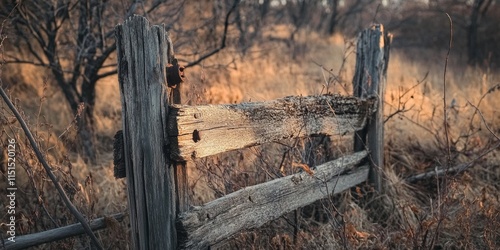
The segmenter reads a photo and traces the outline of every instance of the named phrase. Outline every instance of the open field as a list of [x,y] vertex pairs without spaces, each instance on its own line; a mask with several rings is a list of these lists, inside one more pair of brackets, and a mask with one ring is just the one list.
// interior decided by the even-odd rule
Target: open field
[[[252,231],[242,233],[218,246],[222,249],[427,249],[495,249],[500,248],[500,82],[500,73],[497,68],[465,66],[464,58],[452,48],[447,69],[445,65],[447,48],[398,47],[392,46],[385,98],[385,177],[383,181],[387,194],[376,194],[367,184],[316,203]],[[90,219],[127,211],[126,182],[113,177],[113,135],[122,127],[120,95],[116,75],[105,78],[97,83],[95,112],[97,164],[86,164],[75,149],[77,130],[72,113],[48,71],[29,65],[0,65],[2,85],[23,114],[45,155],[76,206]],[[342,34],[324,35],[302,29],[296,36],[296,44],[291,47],[279,42],[251,46],[244,56],[235,56],[231,47],[206,60],[200,65],[186,69],[187,81],[183,87],[183,103],[191,105],[233,103],[270,100],[291,95],[316,95],[328,93],[351,94],[355,55],[355,38],[345,38]],[[270,179],[268,172],[274,172],[284,158],[287,174],[295,173],[294,163],[312,162],[317,165],[352,151],[352,134],[330,137],[330,144],[324,143],[324,138],[308,138],[273,143],[201,159],[188,164],[191,204],[198,205],[245,187]],[[1,145],[5,149],[9,138],[16,138],[18,167],[16,174],[19,190],[18,235],[32,233],[75,222],[61,201],[37,160],[18,124],[5,104],[0,101]],[[123,249],[127,247],[128,218],[123,222],[112,221],[111,228],[97,233],[107,249]],[[472,162],[472,166],[457,174],[452,172],[442,178],[429,177],[410,182],[405,178],[446,166],[448,151],[451,158],[449,168]],[[88,243],[84,236],[43,245],[38,249],[84,249]],[[444,132],[443,97],[445,93],[449,135]],[[277,25],[272,34],[288,37],[288,28]],[[6,178],[5,155],[0,157],[2,178]],[[0,209],[0,223],[6,222],[6,209],[3,205]],[[6,182],[1,180],[0,190],[6,189]],[[446,90],[442,88],[446,69]],[[1,205],[5,197],[2,190]],[[6,225],[0,224],[3,233]],[[445,143],[448,136],[450,147]]]

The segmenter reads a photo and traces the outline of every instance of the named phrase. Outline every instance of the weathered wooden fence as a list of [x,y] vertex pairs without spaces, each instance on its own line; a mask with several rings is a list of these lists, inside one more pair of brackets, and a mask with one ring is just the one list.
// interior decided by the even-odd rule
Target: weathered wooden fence
[[[161,26],[150,26],[146,19],[135,16],[116,28],[118,52],[119,78],[123,109],[123,133],[116,149],[118,169],[125,164],[132,231],[132,249],[202,249],[226,239],[244,229],[255,228],[286,213],[315,201],[343,191],[369,179],[377,189],[381,190],[381,169],[383,162],[383,94],[390,42],[381,25],[376,25],[362,32],[358,40],[354,96],[350,97],[330,95],[299,97],[288,97],[273,101],[224,105],[192,106],[169,104],[168,92],[177,90],[167,87],[174,85],[179,86],[180,82],[168,82],[172,73],[168,66],[174,61],[172,44]],[[303,172],[245,188],[197,207],[188,208],[187,199],[185,161],[269,142],[318,134],[338,135],[355,131],[355,153],[315,167],[313,175]]]
[[[180,90],[184,69],[178,65],[173,53],[172,43],[162,26],[150,26],[145,18],[135,15],[116,28],[119,82],[122,102],[123,128],[115,137],[115,176],[127,178],[128,199],[131,230],[130,249],[203,249],[226,239],[242,230],[258,227],[289,212],[318,200],[343,191],[368,180],[381,192],[381,168],[383,164],[383,96],[389,54],[390,36],[384,34],[382,25],[374,25],[360,34],[357,45],[356,71],[353,83],[354,97],[332,95],[289,97],[272,101],[240,104],[192,106],[180,105]],[[188,200],[186,161],[265,143],[320,134],[333,136],[348,133],[355,132],[354,153],[315,167],[312,175],[306,172],[298,173],[242,189],[197,207],[189,207]],[[5,243],[5,249],[20,249],[83,233],[81,225],[75,224],[67,227],[16,238],[17,243]],[[91,224],[94,230],[105,228],[105,219],[98,219]],[[123,215],[116,215],[117,220]]]

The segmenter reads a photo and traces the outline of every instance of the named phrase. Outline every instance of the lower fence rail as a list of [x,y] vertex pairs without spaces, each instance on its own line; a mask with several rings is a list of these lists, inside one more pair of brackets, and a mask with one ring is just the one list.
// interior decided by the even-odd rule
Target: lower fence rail
[[368,156],[367,151],[361,151],[317,166],[312,173],[302,172],[284,177],[260,184],[244,188],[198,207],[193,207],[190,211],[180,214],[177,223],[178,243],[181,248],[188,249],[202,249],[226,239],[242,230],[260,227],[267,222],[278,218],[284,214],[309,204],[315,201],[343,191],[367,180],[369,170],[369,166],[355,167]]

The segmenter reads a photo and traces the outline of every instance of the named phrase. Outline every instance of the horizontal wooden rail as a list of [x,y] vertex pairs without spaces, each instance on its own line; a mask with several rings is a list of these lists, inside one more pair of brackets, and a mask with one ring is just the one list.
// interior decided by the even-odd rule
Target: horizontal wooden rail
[[[46,243],[52,242],[79,235],[84,234],[85,232],[81,224],[77,223],[78,224],[74,224],[53,229],[37,233],[26,235],[16,236],[15,241],[16,242],[6,241],[2,249],[11,250],[23,249],[34,246],[40,245]],[[100,218],[94,220],[89,223],[90,228],[95,231],[109,227],[117,221],[122,221],[125,215],[120,213],[112,216]],[[0,242],[0,249],[2,246]]]
[[256,145],[268,142],[317,134],[340,135],[358,130],[365,126],[367,118],[374,110],[375,99],[364,99],[334,95],[321,95],[323,96],[289,97],[272,101],[226,105],[184,106],[177,105],[170,108],[169,113],[168,132],[171,148],[170,155],[173,160],[188,160],[193,158],[209,156],[228,151]]
[[367,151],[361,151],[318,166],[314,171],[313,175],[303,172],[273,180],[268,182],[248,187],[235,192],[210,202],[200,207],[194,207],[191,211],[181,214],[177,223],[178,237],[178,242],[182,249],[202,249],[219,242],[231,236],[244,229],[256,228],[271,220],[278,218],[284,214],[300,207],[305,206],[319,199],[341,192],[366,180],[368,176],[369,168],[364,166],[351,171],[355,165],[360,163],[367,155]]

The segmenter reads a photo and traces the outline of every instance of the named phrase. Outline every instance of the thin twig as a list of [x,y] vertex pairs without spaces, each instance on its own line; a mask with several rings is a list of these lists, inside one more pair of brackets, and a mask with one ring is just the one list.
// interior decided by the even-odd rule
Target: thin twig
[[443,98],[444,120],[444,129],[446,142],[447,152],[447,162],[448,168],[451,163],[451,149],[450,144],[448,126],[447,115],[447,111],[446,90],[446,78],[448,63],[450,53],[452,45],[453,39],[453,23],[451,18],[449,14],[445,13],[449,19],[450,29],[450,34],[449,45],[445,61],[445,66],[443,76]]
[[[408,89],[403,93],[402,94],[398,94],[398,105],[397,110],[387,116],[384,120],[384,124],[390,120],[390,119],[398,114],[405,113],[411,111],[415,105],[414,103],[410,108],[405,108],[406,104],[407,104],[409,99],[403,102],[401,101],[403,97],[404,97],[411,91],[421,84],[423,82],[424,82],[427,77],[429,73],[430,72],[427,72],[422,80],[416,82],[418,83]],[[384,101],[384,104],[386,104],[394,108],[396,108],[391,103]],[[414,96],[410,97],[413,98],[413,97]],[[402,105],[403,107],[400,106]]]
[[11,110],[19,122],[29,141],[38,159],[44,168],[47,174],[53,183],[66,206],[75,217],[82,225],[85,231],[89,236],[94,244],[98,249],[103,249],[102,245],[93,232],[86,220],[78,210],[72,203],[68,197],[64,190],[57,180],[56,176],[52,172],[51,168],[45,160],[35,141],[33,136],[27,125],[5,92],[2,86],[3,84],[0,78],[0,94],[7,105]]
[[[340,85],[344,90],[347,94],[349,92],[345,86],[341,84],[343,83],[342,82],[339,76],[340,76],[340,72],[343,70],[343,66],[346,58],[344,57],[345,58],[344,61],[339,69],[339,70],[336,76],[333,72],[332,72],[326,68],[321,64],[313,60],[310,61],[322,69],[323,77],[325,71],[329,73],[332,79],[334,79],[334,81],[340,84]],[[325,85],[327,90],[326,94],[328,94],[329,80]],[[323,94],[321,91],[320,95]]]
[[488,125],[482,113],[479,109],[478,107],[474,106],[471,102],[467,101],[469,105],[471,105],[480,116],[486,128],[490,133],[492,135],[499,141],[500,141],[500,137],[494,133],[490,127]]
[[[446,176],[450,168],[451,164],[451,150],[449,136],[447,114],[446,87],[446,77],[448,62],[453,40],[453,23],[451,18],[449,14],[445,13],[449,20],[450,28],[450,36],[448,49],[445,61],[445,64],[443,76],[443,104],[444,118],[443,120],[447,152],[447,156],[444,175]],[[436,228],[434,236],[432,239],[431,244],[429,248],[433,249],[436,242],[439,236],[439,230],[442,223],[444,219],[443,212],[444,214],[443,208],[444,209],[443,203],[440,201],[438,205],[439,207],[439,219]],[[447,188],[446,177],[443,184],[443,192],[442,190],[443,195],[440,195],[441,191],[438,191],[438,198],[444,197],[446,199]],[[438,184],[438,190],[439,188],[439,182]]]
[[500,83],[497,84],[493,86],[494,87],[489,88],[487,92],[482,95],[478,102],[476,106],[472,106],[475,107],[475,110],[470,119],[469,129],[473,127],[473,123],[475,115],[476,115],[483,100],[486,96],[494,92],[495,91],[500,90]]

